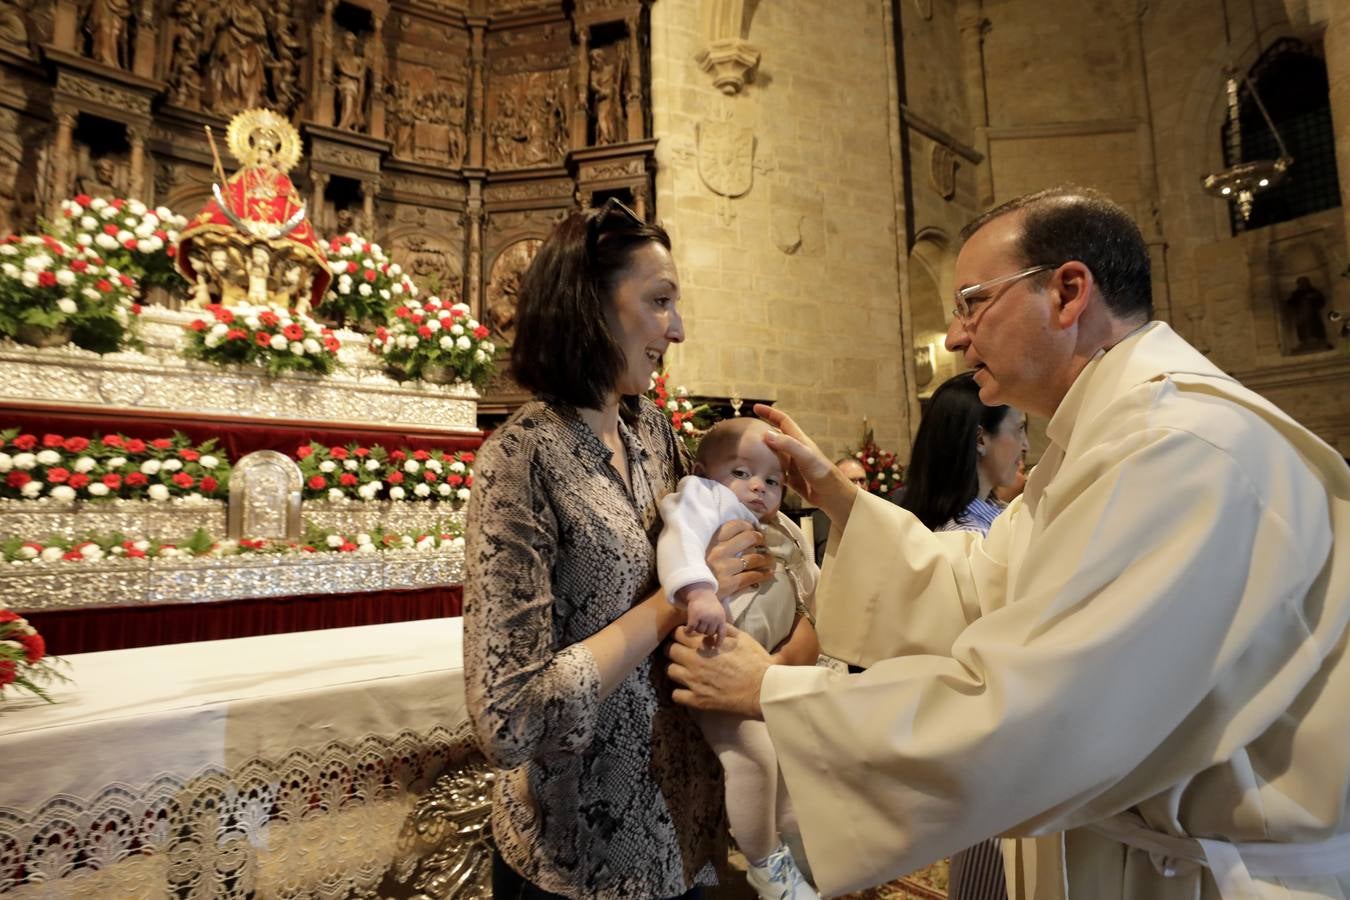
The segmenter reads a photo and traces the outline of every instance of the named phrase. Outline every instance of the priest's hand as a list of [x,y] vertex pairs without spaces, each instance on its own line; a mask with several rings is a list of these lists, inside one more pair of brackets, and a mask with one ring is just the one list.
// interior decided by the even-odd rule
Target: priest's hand
[[676,629],[667,650],[671,662],[666,671],[679,686],[673,693],[675,702],[697,709],[722,711],[756,719],[761,718],[760,687],[767,669],[773,664],[769,653],[751,637],[728,624],[726,635],[718,647],[709,647],[706,636],[682,627]]
[[843,530],[858,490],[821,451],[814,441],[784,412],[763,404],[755,404],[754,413],[782,432],[765,434],[764,441],[772,451],[788,456],[787,479],[790,485],[809,501],[824,511],[835,528]]

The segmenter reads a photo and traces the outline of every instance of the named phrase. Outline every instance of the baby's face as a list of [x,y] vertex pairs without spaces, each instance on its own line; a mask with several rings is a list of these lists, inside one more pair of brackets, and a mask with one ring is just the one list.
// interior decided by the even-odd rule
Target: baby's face
[[764,429],[754,428],[743,433],[733,455],[713,461],[708,467],[705,476],[724,485],[762,521],[771,520],[778,511],[783,495],[783,468],[780,460],[763,441]]

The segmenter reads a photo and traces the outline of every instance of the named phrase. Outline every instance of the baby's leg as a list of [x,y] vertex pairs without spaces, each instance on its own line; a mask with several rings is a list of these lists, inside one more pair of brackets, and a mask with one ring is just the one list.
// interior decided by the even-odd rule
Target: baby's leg
[[724,771],[728,819],[736,841],[742,852],[752,863],[761,862],[779,846],[776,811],[779,776],[776,759],[766,726],[763,722],[729,714],[705,711],[696,714],[704,735],[720,760]]

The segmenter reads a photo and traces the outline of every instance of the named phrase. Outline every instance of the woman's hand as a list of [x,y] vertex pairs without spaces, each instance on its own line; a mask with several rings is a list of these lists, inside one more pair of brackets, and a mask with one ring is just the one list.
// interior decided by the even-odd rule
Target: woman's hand
[[771,561],[763,546],[763,535],[749,522],[737,520],[723,525],[715,534],[705,557],[708,566],[718,581],[716,591],[719,599],[726,599],[747,588],[756,586],[769,577]]
[[763,439],[774,452],[786,454],[788,458],[787,478],[789,485],[809,501],[821,508],[829,517],[833,526],[842,529],[845,525],[858,488],[847,479],[820,450],[813,440],[785,413],[763,404],[755,404],[754,413],[777,428],[782,433],[768,433]]

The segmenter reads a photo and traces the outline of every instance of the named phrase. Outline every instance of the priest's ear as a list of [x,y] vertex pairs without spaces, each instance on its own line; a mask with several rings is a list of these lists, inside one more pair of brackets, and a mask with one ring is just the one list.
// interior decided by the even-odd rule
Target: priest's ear
[[1096,291],[1095,277],[1086,264],[1076,260],[1071,260],[1058,267],[1052,275],[1047,287],[1055,293],[1057,301],[1057,318],[1061,327],[1073,326],[1087,310],[1090,298]]

